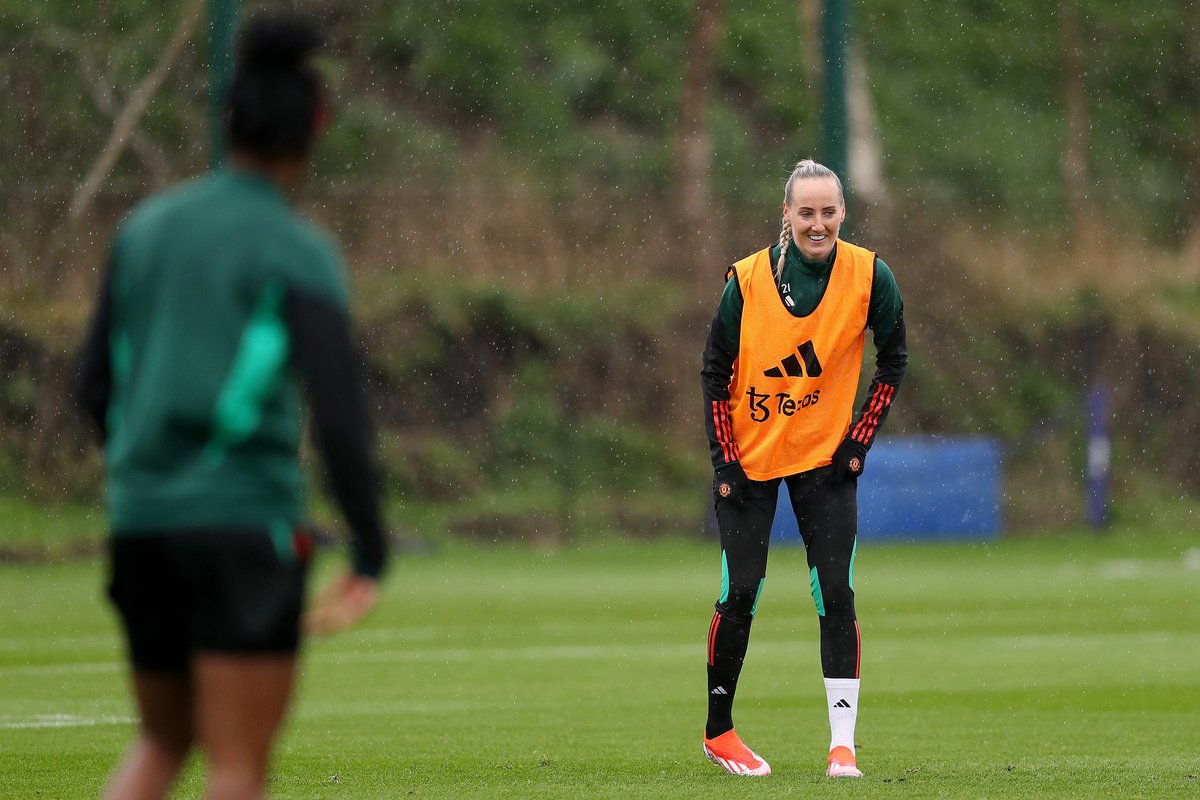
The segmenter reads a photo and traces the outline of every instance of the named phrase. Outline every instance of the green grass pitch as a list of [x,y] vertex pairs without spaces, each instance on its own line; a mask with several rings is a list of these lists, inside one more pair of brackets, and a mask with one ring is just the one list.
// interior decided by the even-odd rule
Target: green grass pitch
[[[639,543],[611,540],[547,555],[520,548],[451,546],[396,562],[381,606],[360,629],[307,647],[299,692],[273,766],[271,793],[274,798],[701,798],[725,797],[998,798],[1200,797],[1200,541],[1189,535],[1143,536],[1127,531],[1115,536],[1006,541],[985,545],[860,545],[855,580],[864,647],[858,741],[863,780],[831,782],[822,776],[828,736],[814,614],[800,548],[775,547],[734,715],[743,737],[773,765],[774,775],[760,779],[729,777],[703,759],[699,745],[705,710],[704,641],[720,575],[715,543],[676,540]],[[126,677],[112,615],[102,600],[103,566],[78,563],[0,567],[0,798],[93,798],[134,732]],[[191,765],[176,796],[200,796],[199,771]],[[327,574],[339,558],[323,555],[320,571]]]

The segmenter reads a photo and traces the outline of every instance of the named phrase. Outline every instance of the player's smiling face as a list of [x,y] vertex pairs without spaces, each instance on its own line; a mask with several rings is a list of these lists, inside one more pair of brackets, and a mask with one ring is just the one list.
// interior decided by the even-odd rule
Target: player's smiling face
[[846,214],[846,210],[835,181],[829,178],[806,178],[795,181],[792,187],[790,202],[783,205],[783,212],[791,226],[793,238],[802,256],[808,261],[823,261],[829,257]]

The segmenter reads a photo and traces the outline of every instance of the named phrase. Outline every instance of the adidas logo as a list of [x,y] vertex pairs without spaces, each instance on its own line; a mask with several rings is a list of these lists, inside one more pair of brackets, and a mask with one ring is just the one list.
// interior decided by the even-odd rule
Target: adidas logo
[[834,707],[841,708],[845,708],[849,709],[852,706],[844,699],[839,699],[839,701],[834,704]]
[[[773,378],[794,377],[819,377],[822,373],[822,367],[814,349],[813,342],[809,340],[798,346],[795,351],[783,358],[779,366],[770,368],[764,371],[763,376]],[[803,358],[803,367],[800,363]]]
[[715,695],[726,695],[729,693],[723,688],[725,687],[718,686],[709,693]]

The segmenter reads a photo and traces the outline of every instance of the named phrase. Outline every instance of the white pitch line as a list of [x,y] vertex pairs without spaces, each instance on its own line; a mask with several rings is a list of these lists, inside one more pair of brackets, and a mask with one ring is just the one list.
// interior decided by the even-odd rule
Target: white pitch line
[[0,638],[0,651],[19,653],[35,649],[44,651],[48,650],[78,652],[85,648],[114,648],[121,642],[117,636],[82,635],[57,637],[51,640],[40,637],[6,637]]
[[134,724],[138,722],[138,718],[109,716],[90,718],[64,714],[53,714],[51,715],[36,715],[30,719],[18,720],[12,720],[0,719],[0,729],[39,729],[89,727],[103,725],[121,725]]
[[72,673],[98,673],[122,670],[128,668],[125,662],[117,661],[109,662],[52,663],[0,666],[0,676],[11,675]]
[[624,644],[537,646],[514,648],[498,648],[482,646],[475,648],[437,648],[410,650],[384,650],[349,654],[344,652],[309,653],[306,658],[324,663],[351,660],[357,662],[427,662],[432,663],[454,661],[488,662],[509,660],[588,659],[625,661],[636,655],[642,657],[677,657],[682,655],[703,652],[703,641],[689,644]]

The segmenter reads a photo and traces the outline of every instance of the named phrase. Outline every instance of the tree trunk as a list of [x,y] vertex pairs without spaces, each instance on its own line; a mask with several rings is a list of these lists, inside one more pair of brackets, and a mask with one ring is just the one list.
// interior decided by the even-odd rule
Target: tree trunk
[[802,35],[801,43],[806,80],[812,96],[816,97],[822,84],[823,69],[821,39],[821,8],[823,0],[799,0],[799,17]]
[[683,270],[715,268],[711,261],[713,251],[714,223],[711,184],[711,138],[709,134],[707,109],[710,85],[713,79],[714,54],[722,32],[722,0],[697,0],[682,88],[677,140],[677,180],[674,200],[678,209],[677,232],[681,236],[680,251],[688,260]]
[[891,236],[893,231],[890,196],[884,176],[882,149],[877,136],[877,119],[867,77],[867,67],[863,49],[857,42],[851,42],[849,50],[849,64],[847,108],[849,117],[848,180],[854,191],[855,215],[862,218],[865,224],[856,227],[859,232],[872,232],[872,238]]
[[[1185,150],[1187,194],[1190,200],[1185,211],[1187,228],[1183,244],[1184,264],[1193,264],[1193,270],[1200,268],[1200,136],[1193,135],[1190,139],[1190,147]],[[1200,17],[1200,3],[1193,6],[1191,24],[1188,28],[1193,34],[1185,35],[1187,62],[1184,74],[1189,76],[1186,96],[1190,97],[1193,110],[1193,129],[1200,125],[1200,83]]]
[[1088,118],[1086,93],[1084,83],[1083,46],[1079,17],[1078,0],[1060,0],[1059,4],[1064,106],[1066,122],[1066,135],[1062,166],[1071,245],[1076,248],[1085,242],[1088,235],[1089,197],[1088,144]]
[[[172,175],[168,159],[162,148],[147,134],[139,127],[134,126],[130,133],[130,147],[146,171],[151,188],[157,190],[165,187],[172,181]],[[93,56],[89,53],[80,53],[81,71],[97,108],[115,121],[119,119],[121,111],[120,101],[110,88],[110,81],[101,73]]]
[[[101,70],[95,50],[96,46],[92,40],[73,31],[46,24],[35,31],[41,41],[50,46],[73,55],[79,60],[81,75],[97,108],[115,122],[120,118],[123,108],[119,98],[112,88],[113,80]],[[163,149],[139,127],[134,127],[130,135],[130,147],[144,167],[151,187],[157,189],[166,186],[172,179],[169,161]]]
[[131,94],[125,107],[117,118],[108,140],[83,182],[77,188],[69,207],[67,217],[68,223],[76,223],[81,218],[125,147],[129,142],[141,116],[173,66],[179,59],[203,12],[205,0],[193,0],[185,9],[172,36],[151,72],[142,80]]

